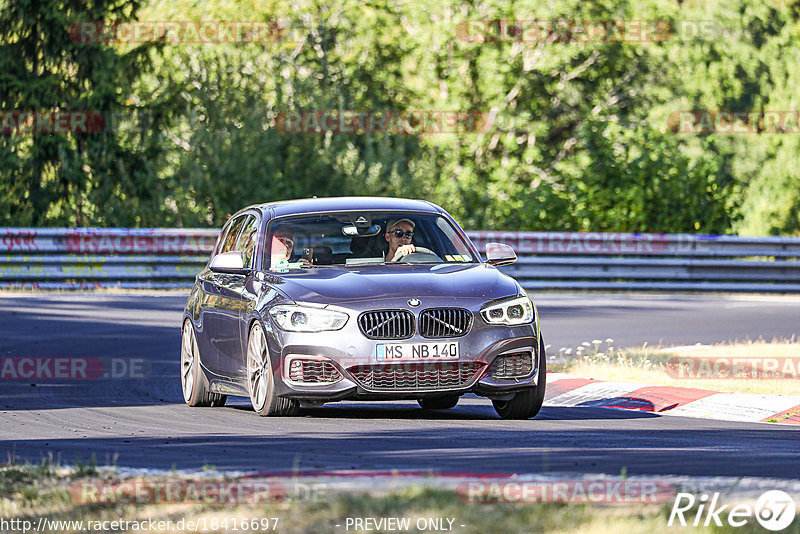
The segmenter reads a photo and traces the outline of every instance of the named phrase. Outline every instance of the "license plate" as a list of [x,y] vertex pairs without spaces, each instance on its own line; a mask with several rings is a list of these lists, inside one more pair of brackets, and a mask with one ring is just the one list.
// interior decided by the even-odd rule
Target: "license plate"
[[447,342],[435,343],[429,342],[427,343],[405,343],[377,344],[376,349],[376,359],[380,362],[419,361],[459,360],[459,351],[458,342]]

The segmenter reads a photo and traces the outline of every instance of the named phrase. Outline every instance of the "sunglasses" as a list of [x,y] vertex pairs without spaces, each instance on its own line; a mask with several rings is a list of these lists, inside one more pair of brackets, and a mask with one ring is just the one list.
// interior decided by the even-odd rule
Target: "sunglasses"
[[399,230],[400,229],[393,231],[394,236],[398,238],[402,238],[405,237],[410,239],[413,238],[414,234],[412,231],[407,231]]
[[283,236],[275,236],[276,239],[282,243],[285,247],[289,248],[293,248],[293,243],[295,242],[291,238]]

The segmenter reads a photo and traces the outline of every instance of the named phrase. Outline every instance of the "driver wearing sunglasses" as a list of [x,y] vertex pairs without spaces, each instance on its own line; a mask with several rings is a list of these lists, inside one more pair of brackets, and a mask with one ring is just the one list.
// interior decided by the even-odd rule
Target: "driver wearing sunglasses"
[[385,234],[385,238],[389,244],[389,249],[385,257],[385,262],[390,262],[399,253],[403,256],[416,252],[415,246],[411,244],[414,234],[415,223],[409,219],[405,218],[401,219],[393,219],[388,222]]

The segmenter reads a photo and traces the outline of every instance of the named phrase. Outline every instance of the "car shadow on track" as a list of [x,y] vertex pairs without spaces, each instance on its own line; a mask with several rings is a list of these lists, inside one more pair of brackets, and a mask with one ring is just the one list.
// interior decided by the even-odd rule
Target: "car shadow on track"
[[[466,403],[448,410],[426,410],[419,407],[416,402],[407,402],[381,403],[377,402],[356,404],[352,403],[330,404],[320,407],[307,408],[302,406],[295,417],[319,419],[346,419],[361,420],[365,419],[384,420],[423,420],[454,421],[501,420],[487,399],[472,398]],[[536,417],[527,421],[531,423],[540,420],[583,420],[659,418],[659,414],[635,410],[612,409],[601,407],[549,407],[545,405]],[[252,407],[246,404],[236,404],[227,407],[237,411],[254,413]],[[511,423],[525,424],[525,421],[515,421]]]

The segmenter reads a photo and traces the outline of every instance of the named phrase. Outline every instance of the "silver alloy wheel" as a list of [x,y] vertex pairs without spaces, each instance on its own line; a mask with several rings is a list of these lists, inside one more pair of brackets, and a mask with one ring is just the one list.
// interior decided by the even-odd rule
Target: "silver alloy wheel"
[[248,381],[252,403],[255,410],[258,411],[262,410],[268,398],[272,384],[271,370],[266,352],[266,347],[264,337],[261,326],[257,324],[253,328],[248,342],[247,359]]
[[184,398],[187,403],[190,401],[193,393],[196,358],[196,342],[193,330],[188,320],[183,325],[181,349],[181,379]]

